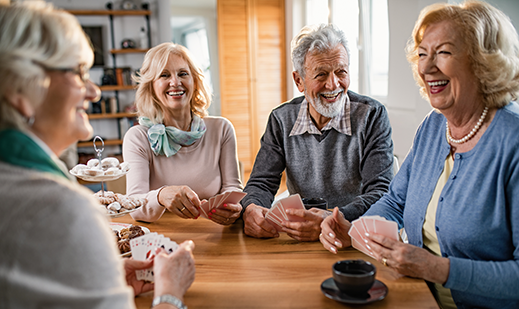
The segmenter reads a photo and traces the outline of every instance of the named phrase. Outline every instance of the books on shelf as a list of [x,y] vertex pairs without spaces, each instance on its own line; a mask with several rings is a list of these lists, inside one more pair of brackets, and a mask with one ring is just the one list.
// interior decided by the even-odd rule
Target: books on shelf
[[109,85],[128,86],[136,85],[135,84],[132,78],[132,71],[131,67],[121,67],[117,68],[104,68],[104,74],[102,78],[102,85]]
[[120,118],[119,121],[120,136],[121,140],[123,139],[125,134],[128,130],[128,129],[134,125],[134,120],[131,118]]

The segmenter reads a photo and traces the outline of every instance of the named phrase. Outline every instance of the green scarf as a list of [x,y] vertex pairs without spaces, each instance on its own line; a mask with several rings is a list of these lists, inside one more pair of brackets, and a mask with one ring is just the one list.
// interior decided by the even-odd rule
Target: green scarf
[[20,131],[13,129],[8,129],[0,131],[0,161],[2,161],[14,165],[36,170],[50,173],[67,178],[67,176],[63,171],[49,155],[31,138]]
[[204,121],[198,115],[193,115],[190,131],[186,132],[172,126],[166,126],[163,124],[154,124],[149,118],[143,117],[139,117],[139,124],[148,127],[147,135],[151,148],[155,155],[164,155],[167,157],[174,155],[180,150],[182,146],[188,146],[193,144],[205,134],[206,128]]

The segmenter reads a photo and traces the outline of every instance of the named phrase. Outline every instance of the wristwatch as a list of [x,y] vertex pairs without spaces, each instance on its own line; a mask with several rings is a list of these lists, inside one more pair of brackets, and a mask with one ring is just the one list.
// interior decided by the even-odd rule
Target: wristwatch
[[153,299],[151,307],[152,308],[162,303],[166,303],[171,304],[175,306],[179,309],[187,309],[187,308],[181,300],[174,296],[169,294],[163,294],[165,295],[158,296]]

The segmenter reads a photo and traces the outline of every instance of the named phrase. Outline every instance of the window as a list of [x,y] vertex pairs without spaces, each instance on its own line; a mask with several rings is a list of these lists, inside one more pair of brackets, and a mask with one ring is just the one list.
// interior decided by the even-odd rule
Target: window
[[210,62],[208,41],[206,29],[202,28],[195,31],[189,32],[185,34],[185,45],[191,52],[203,71],[204,77],[212,92],[212,87],[210,67]]
[[305,25],[320,23],[333,23],[343,30],[348,40],[348,46],[350,50],[350,73],[351,79],[350,90],[375,97],[384,102],[388,91],[388,72],[389,40],[387,0],[306,0],[306,12]]

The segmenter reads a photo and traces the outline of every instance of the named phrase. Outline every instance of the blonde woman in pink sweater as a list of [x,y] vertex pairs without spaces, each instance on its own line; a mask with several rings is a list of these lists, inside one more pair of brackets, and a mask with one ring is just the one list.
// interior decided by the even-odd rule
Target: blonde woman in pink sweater
[[[132,213],[132,217],[136,220],[150,222],[158,220],[166,210],[186,219],[198,219],[201,201],[223,192],[242,190],[242,185],[239,176],[235,131],[231,123],[225,118],[207,116],[207,109],[210,104],[210,95],[201,70],[195,65],[189,52],[185,47],[172,43],[163,43],[153,48],[147,53],[139,75],[135,77],[139,84],[136,96],[136,104],[140,124],[131,128],[125,135],[123,145],[123,159],[132,166],[127,176],[127,194],[148,198],[148,202],[146,206]],[[241,204],[226,204],[224,208],[215,210],[210,217],[214,222],[225,225],[234,223],[239,216],[242,209]]]

